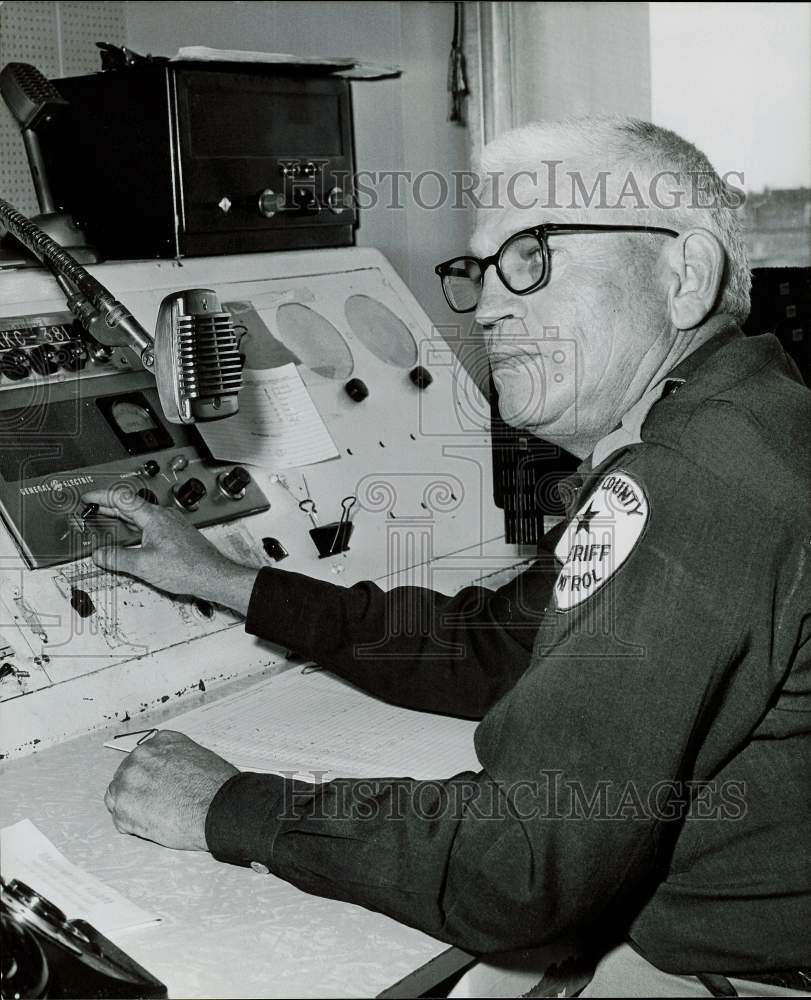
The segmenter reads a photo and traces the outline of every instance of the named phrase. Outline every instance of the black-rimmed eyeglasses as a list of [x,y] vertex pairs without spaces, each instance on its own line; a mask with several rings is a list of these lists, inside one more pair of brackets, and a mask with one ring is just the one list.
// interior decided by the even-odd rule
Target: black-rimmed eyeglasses
[[587,233],[618,232],[660,233],[676,237],[680,234],[668,228],[624,225],[553,224],[549,223],[517,232],[508,238],[492,256],[481,258],[467,255],[457,257],[437,265],[435,269],[441,280],[444,295],[451,309],[459,313],[471,312],[477,307],[486,270],[490,265],[494,265],[499,278],[507,289],[516,295],[526,295],[542,287],[549,278],[549,255],[548,234],[561,235]]

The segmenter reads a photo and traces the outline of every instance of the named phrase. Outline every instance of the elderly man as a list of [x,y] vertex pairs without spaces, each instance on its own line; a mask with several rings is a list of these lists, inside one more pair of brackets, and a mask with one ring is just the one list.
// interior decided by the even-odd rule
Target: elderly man
[[[249,632],[298,648],[382,697],[423,708],[483,717],[475,738],[481,771],[426,782],[392,779],[313,786],[272,775],[244,774],[179,734],[161,734],[125,760],[106,793],[117,828],[178,848],[208,850],[225,862],[261,865],[308,891],[361,903],[477,953],[536,946],[574,932],[594,939],[625,938],[599,966],[590,995],[702,995],[731,975],[799,988],[811,921],[808,857],[811,687],[808,599],[811,570],[808,462],[809,397],[774,337],[744,338],[737,325],[748,313],[749,276],[729,192],[700,152],[670,132],[635,120],[603,120],[532,126],[504,135],[485,150],[482,166],[491,183],[468,254],[438,266],[446,296],[454,310],[474,313],[485,332],[501,413],[508,422],[561,445],[584,461],[568,485],[569,517],[546,541],[548,554],[530,576],[495,594],[418,595],[428,609],[468,614],[455,628],[467,651],[459,662],[420,659],[420,639],[393,660],[353,662],[352,644],[382,638],[387,598],[369,584],[346,590],[284,572],[236,567],[166,511],[144,508],[127,514],[144,532],[141,549],[97,553],[96,560],[176,593],[194,592],[245,613]],[[569,375],[555,380],[552,351],[562,351]]]

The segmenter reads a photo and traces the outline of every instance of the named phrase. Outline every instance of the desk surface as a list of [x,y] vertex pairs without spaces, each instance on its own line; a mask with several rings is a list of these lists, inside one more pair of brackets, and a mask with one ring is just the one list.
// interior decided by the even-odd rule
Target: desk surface
[[[162,916],[162,924],[115,935],[115,942],[167,985],[170,997],[306,997],[375,996],[446,951],[448,946],[388,918],[353,905],[311,896],[272,876],[219,863],[206,853],[172,851],[143,840],[116,833],[103,802],[104,791],[121,759],[118,752],[101,747],[111,730],[102,730],[0,766],[0,825],[5,826],[27,817],[71,860],[143,907]],[[172,711],[138,717],[130,726],[139,729],[178,711],[175,705]]]

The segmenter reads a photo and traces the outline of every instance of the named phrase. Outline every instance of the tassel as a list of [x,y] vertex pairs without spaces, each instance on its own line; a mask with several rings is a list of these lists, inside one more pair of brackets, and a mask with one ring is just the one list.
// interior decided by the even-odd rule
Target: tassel
[[462,2],[454,2],[454,29],[453,40],[449,59],[447,88],[450,95],[449,122],[465,125],[464,110],[464,98],[469,94],[462,40],[463,36],[463,19],[464,15]]

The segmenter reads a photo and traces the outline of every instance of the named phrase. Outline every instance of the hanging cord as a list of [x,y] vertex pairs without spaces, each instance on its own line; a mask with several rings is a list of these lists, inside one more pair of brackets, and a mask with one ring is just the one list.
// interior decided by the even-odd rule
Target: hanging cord
[[469,93],[463,47],[464,21],[464,6],[462,2],[454,2],[454,28],[453,39],[449,59],[447,89],[450,95],[449,122],[465,125],[464,110],[464,99]]

